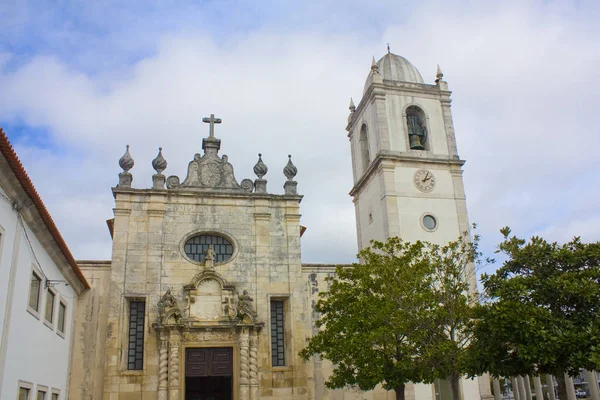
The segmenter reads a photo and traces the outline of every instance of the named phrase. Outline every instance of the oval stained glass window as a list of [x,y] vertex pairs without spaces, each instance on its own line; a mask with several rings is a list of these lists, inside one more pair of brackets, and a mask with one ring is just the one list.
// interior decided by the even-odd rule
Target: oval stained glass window
[[191,260],[204,263],[205,259],[206,253],[211,244],[215,255],[214,260],[215,263],[224,262],[228,261],[233,255],[233,246],[230,241],[221,236],[209,234],[200,234],[192,237],[185,242],[184,249],[185,253]]

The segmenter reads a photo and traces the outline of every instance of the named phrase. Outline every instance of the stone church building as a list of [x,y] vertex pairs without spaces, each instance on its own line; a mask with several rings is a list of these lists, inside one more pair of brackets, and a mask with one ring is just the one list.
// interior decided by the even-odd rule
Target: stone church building
[[[92,288],[79,297],[69,395],[70,399],[140,400],[377,399],[395,399],[394,393],[377,390],[366,393],[350,389],[332,391],[323,386],[332,365],[323,360],[302,361],[298,354],[315,330],[313,307],[319,292],[327,289],[325,278],[334,273],[335,265],[301,264],[301,188],[294,179],[297,170],[290,158],[284,172],[287,178],[283,194],[268,193],[266,187],[266,166],[260,159],[253,169],[258,179],[237,181],[228,158],[218,152],[227,145],[215,136],[215,125],[221,121],[213,115],[204,120],[210,124],[209,136],[202,141],[202,153],[191,155],[185,177],[162,175],[167,163],[160,153],[153,161],[153,187],[144,189],[131,187],[133,162],[128,149],[119,162],[123,170],[114,191],[114,218],[107,222],[114,242],[111,261],[79,261],[79,265]],[[425,84],[418,70],[407,60],[389,52],[370,67],[361,102],[355,107],[352,102],[346,128],[350,142],[354,181],[350,191],[355,207],[359,250],[368,245],[371,239],[383,240],[391,236],[442,243],[454,239],[469,228],[462,177],[462,161],[458,155],[450,108],[450,93],[439,68],[435,84]],[[449,400],[449,386],[442,381],[434,385],[408,385],[407,399]],[[474,400],[489,396],[489,381],[462,380],[464,399]]]

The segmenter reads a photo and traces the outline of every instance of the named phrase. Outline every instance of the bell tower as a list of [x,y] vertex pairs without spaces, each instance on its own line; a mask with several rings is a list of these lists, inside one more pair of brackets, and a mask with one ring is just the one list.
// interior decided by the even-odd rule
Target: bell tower
[[354,184],[350,193],[355,204],[358,244],[359,249],[367,247],[372,239],[383,241],[392,236],[398,236],[408,241],[424,240],[441,244],[454,239],[469,229],[462,175],[463,160],[458,156],[450,106],[451,94],[438,66],[435,84],[426,84],[418,70],[407,59],[389,52],[378,61],[373,60],[364,88],[363,96],[357,108],[351,100],[347,129],[351,146]]
[[[351,147],[354,184],[350,192],[355,206],[358,246],[359,250],[369,246],[371,240],[385,241],[389,237],[397,236],[411,243],[420,240],[441,244],[455,240],[469,228],[462,174],[463,161],[458,155],[450,106],[451,93],[438,65],[435,84],[426,84],[418,70],[405,58],[391,53],[389,52],[378,61],[373,60],[360,103],[356,107],[351,99],[347,129]],[[435,385],[415,384],[413,393],[408,398],[435,400],[451,398],[449,382],[437,379]],[[463,399],[490,399],[489,377],[485,375],[477,380],[461,379]],[[471,280],[472,287],[476,289],[476,279],[473,273]]]

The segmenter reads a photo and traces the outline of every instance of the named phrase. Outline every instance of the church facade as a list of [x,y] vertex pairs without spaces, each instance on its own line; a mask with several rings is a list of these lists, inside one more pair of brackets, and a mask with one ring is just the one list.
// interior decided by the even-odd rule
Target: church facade
[[[79,265],[92,288],[80,296],[77,311],[69,394],[72,399],[226,400],[291,399],[393,399],[395,394],[377,390],[365,394],[351,389],[331,391],[324,384],[332,365],[316,357],[308,363],[297,356],[315,330],[313,305],[321,291],[327,290],[326,277],[334,273],[335,265],[301,264],[301,199],[294,178],[297,172],[290,156],[283,172],[287,178],[282,195],[269,193],[264,175],[268,172],[260,157],[254,168],[257,179],[238,181],[214,131],[220,120],[212,115],[204,121],[210,124],[210,134],[202,143],[203,153],[192,156],[185,178],[162,175],[167,163],[160,152],[154,160],[153,187],[145,189],[132,188],[133,160],[128,149],[120,161],[123,171],[113,192],[115,198],[114,219],[107,221],[114,242],[111,261],[79,261]],[[461,174],[464,161],[458,158],[450,109],[450,94],[439,70],[435,85],[426,85],[418,71],[406,59],[388,52],[378,63],[373,62],[359,107],[351,105],[347,128],[352,154],[354,185],[351,192],[355,203],[359,249],[369,245],[369,240],[398,236],[410,241],[420,239],[441,243],[455,239],[469,228]],[[440,385],[409,385],[408,398],[443,400],[448,392]],[[464,399],[479,399],[488,393],[479,379],[462,381]]]

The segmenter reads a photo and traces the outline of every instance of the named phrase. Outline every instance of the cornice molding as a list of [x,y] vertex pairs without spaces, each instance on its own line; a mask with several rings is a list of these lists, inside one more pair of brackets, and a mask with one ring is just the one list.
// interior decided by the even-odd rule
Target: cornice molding
[[[166,191],[169,196],[196,197],[211,198],[230,198],[255,200],[259,199],[274,200],[280,201],[283,200],[292,200],[300,203],[304,196],[300,195],[273,194],[257,193],[252,193],[205,191],[200,192],[196,191],[188,191],[184,189],[170,189]],[[121,194],[130,195],[145,195],[149,197],[157,194],[156,189],[141,189],[129,188],[113,187],[112,190],[114,197]]]
[[456,159],[458,160],[449,159],[445,156],[421,157],[409,155],[401,152],[385,151],[380,151],[374,160],[354,186],[349,193],[350,196],[355,196],[366,184],[371,178],[375,174],[383,168],[387,168],[387,166],[381,165],[387,161],[390,161],[395,164],[402,162],[418,163],[422,163],[434,165],[451,166],[459,169],[464,165],[465,160]]

